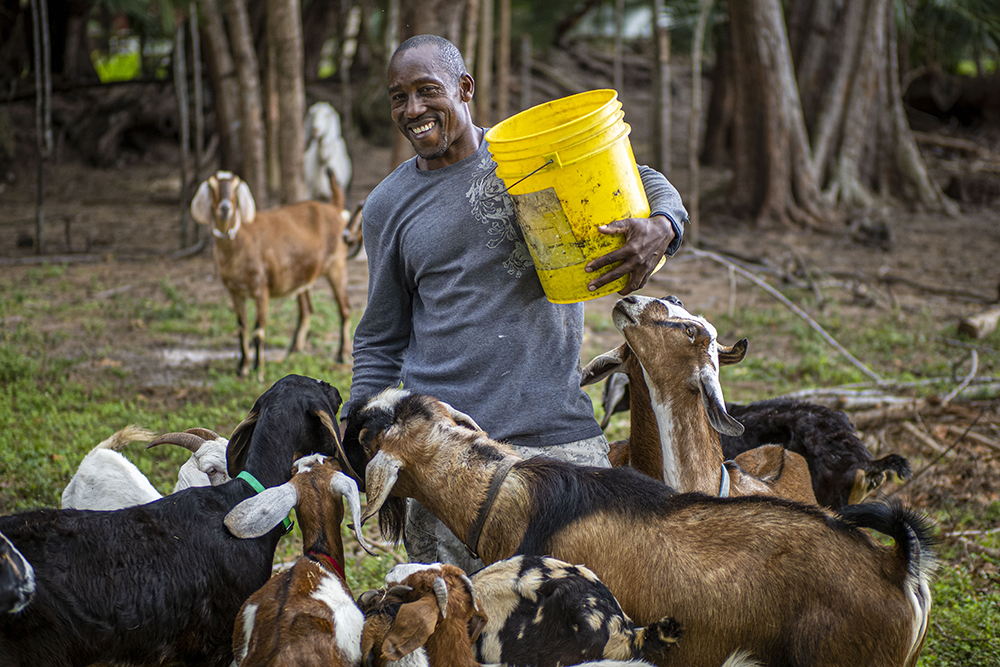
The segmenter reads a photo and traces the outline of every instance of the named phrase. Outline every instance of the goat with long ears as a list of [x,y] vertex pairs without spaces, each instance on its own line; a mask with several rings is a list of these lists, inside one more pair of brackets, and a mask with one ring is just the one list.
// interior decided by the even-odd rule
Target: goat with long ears
[[275,548],[284,530],[279,526],[254,539],[237,539],[224,525],[225,516],[240,502],[257,494],[256,488],[282,485],[291,478],[293,461],[309,453],[335,454],[332,435],[320,417],[334,418],[342,403],[337,389],[327,384],[300,376],[286,376],[264,392],[230,438],[228,473],[235,478],[222,485],[189,488],[151,503],[113,511],[36,510],[0,518],[0,529],[35,569],[36,591],[30,603],[20,613],[0,615],[0,665],[7,667],[85,667],[97,662],[151,667],[177,663],[203,667],[228,667],[232,661],[232,635],[235,618],[246,599],[270,578]]
[[340,529],[344,514],[342,498],[347,499],[357,541],[368,553],[373,553],[360,531],[360,499],[356,483],[343,473],[335,459],[312,454],[296,461],[294,474],[289,482],[268,489],[236,506],[226,517],[225,524],[236,537],[254,538],[267,533],[283,521],[294,507],[302,533],[304,553],[291,567],[275,575],[245,602],[234,624],[233,648],[236,664],[242,667],[350,667],[359,663],[363,616],[347,583],[343,540]]
[[[252,338],[254,349],[253,367],[263,379],[261,348],[264,341],[270,300],[294,295],[298,306],[298,319],[288,355],[305,347],[313,309],[310,289],[323,276],[332,289],[340,317],[340,343],[336,359],[341,362],[351,354],[350,305],[347,293],[347,248],[343,236],[347,223],[344,211],[344,192],[334,180],[332,202],[305,201],[259,211],[247,184],[231,172],[219,171],[201,184],[191,202],[190,209],[194,220],[211,228],[215,238],[213,254],[222,281],[230,295],[238,325],[241,355],[236,372],[243,378],[251,371],[250,342]],[[246,299],[253,299],[256,311],[253,331],[248,330]]]
[[[924,640],[931,602],[929,580],[935,563],[928,519],[899,505],[874,504],[852,505],[834,516],[813,506],[767,496],[723,498],[696,493],[679,494],[664,484],[628,467],[595,468],[537,457],[523,460],[433,398],[398,389],[387,389],[363,404],[348,420],[357,440],[344,439],[347,452],[370,458],[365,470],[368,502],[363,521],[377,514],[388,538],[399,539],[406,497],[416,498],[488,564],[518,554],[547,555],[590,568],[607,586],[634,622],[644,626],[673,615],[685,630],[684,641],[659,664],[695,667],[720,665],[732,652],[743,649],[769,665],[913,665]],[[893,537],[895,547],[880,545],[862,529],[873,529]]]
[[613,322],[627,340],[620,346],[593,359],[583,370],[581,385],[593,384],[618,371],[629,376],[631,428],[627,446],[630,466],[683,492],[694,491],[718,495],[774,495],[802,502],[815,503],[807,462],[802,456],[774,444],[740,454],[735,460],[725,460],[720,443],[720,434],[739,436],[744,427],[727,412],[719,376],[719,366],[742,362],[747,350],[746,338],[729,347],[719,344],[714,326],[704,318],[690,314],[676,297],[661,299],[631,295],[618,301],[613,310]]

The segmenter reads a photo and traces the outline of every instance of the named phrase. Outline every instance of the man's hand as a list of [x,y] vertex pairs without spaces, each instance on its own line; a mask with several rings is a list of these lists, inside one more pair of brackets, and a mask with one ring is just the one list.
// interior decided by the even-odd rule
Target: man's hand
[[624,296],[640,289],[644,286],[675,235],[672,225],[665,216],[660,215],[648,219],[642,218],[632,218],[615,221],[600,227],[599,232],[606,234],[625,234],[627,242],[620,248],[593,260],[587,264],[586,271],[591,272],[618,262],[622,264],[589,282],[588,289],[594,291],[626,274],[630,274],[626,286],[617,293]]

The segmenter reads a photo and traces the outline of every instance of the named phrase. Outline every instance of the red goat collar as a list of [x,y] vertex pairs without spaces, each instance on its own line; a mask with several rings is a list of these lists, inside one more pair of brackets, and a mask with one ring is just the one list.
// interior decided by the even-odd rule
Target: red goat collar
[[325,563],[339,575],[341,579],[346,580],[346,575],[342,566],[329,555],[325,553],[310,550],[306,554],[315,560],[320,561]]

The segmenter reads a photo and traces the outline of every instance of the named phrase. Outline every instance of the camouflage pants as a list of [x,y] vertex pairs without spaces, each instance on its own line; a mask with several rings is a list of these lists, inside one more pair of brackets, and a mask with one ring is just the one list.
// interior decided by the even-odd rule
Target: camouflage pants
[[[472,558],[462,541],[458,538],[428,510],[415,500],[409,499],[404,534],[404,545],[410,562],[423,563],[441,562],[456,565],[471,574],[485,566],[481,560]],[[610,467],[608,459],[608,444],[604,435],[556,446],[537,447],[512,446],[519,456],[529,458],[539,455],[589,466]]]

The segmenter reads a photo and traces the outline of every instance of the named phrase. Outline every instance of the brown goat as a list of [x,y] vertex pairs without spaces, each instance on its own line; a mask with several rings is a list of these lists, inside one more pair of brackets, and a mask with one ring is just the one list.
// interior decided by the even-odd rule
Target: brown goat
[[[610,468],[584,467],[540,457],[523,460],[435,398],[391,388],[365,402],[349,419],[344,448],[353,468],[365,476],[368,503],[362,522],[377,513],[386,536],[399,539],[407,496],[417,499],[488,564],[517,554],[546,555],[590,568],[611,591],[625,612],[640,626],[671,615],[684,627],[684,639],[659,665],[716,666],[734,651],[744,650],[768,665],[848,665],[889,666],[914,665],[926,634],[931,601],[928,581],[935,566],[928,519],[899,505],[872,503],[848,506],[835,516],[815,507],[768,496],[721,498],[697,493],[677,494],[670,487],[628,467]],[[895,539],[895,548],[879,544],[862,529],[875,529]],[[478,539],[470,529],[477,521],[482,527]]]
[[330,285],[337,303],[340,319],[340,341],[336,361],[341,362],[351,353],[350,310],[347,288],[344,201],[343,191],[331,176],[334,194],[332,203],[305,201],[258,212],[248,186],[237,175],[221,170],[201,184],[191,203],[191,214],[197,222],[210,226],[215,237],[214,256],[223,283],[231,296],[238,323],[241,352],[237,373],[242,377],[248,376],[251,368],[247,320],[246,299],[253,299],[256,310],[253,337],[255,353],[253,367],[263,379],[261,349],[265,336],[270,299],[296,296],[298,304],[298,319],[288,355],[305,347],[313,307],[309,293],[316,280],[324,276]]
[[619,300],[613,310],[613,322],[626,338],[625,344],[592,360],[583,370],[581,385],[593,384],[618,371],[628,375],[631,427],[627,448],[627,460],[618,452],[614,458],[682,492],[697,491],[718,495],[773,495],[807,503],[816,504],[808,464],[802,456],[777,445],[767,445],[741,453],[731,461],[724,459],[719,434],[739,435],[743,427],[727,414],[719,378],[719,365],[740,363],[748,349],[745,338],[729,348],[718,344],[715,328],[705,319],[688,313],[676,298],[658,299],[632,295]]
[[247,599],[236,619],[233,636],[234,664],[244,667],[349,667],[360,663],[360,639],[363,617],[346,582],[344,550],[340,529],[344,514],[342,498],[346,497],[355,521],[355,534],[361,547],[369,549],[360,532],[360,499],[355,482],[341,472],[336,459],[311,454],[295,462],[295,473],[288,483],[267,489],[236,506],[226,517],[226,526],[236,537],[251,538],[265,534],[282,522],[294,507],[301,528],[305,553],[288,569],[278,573]]

